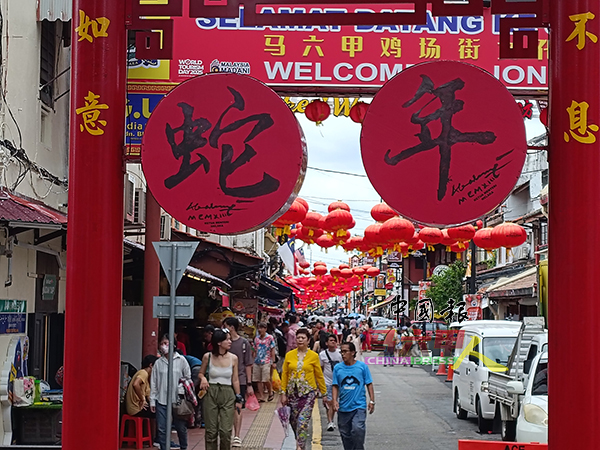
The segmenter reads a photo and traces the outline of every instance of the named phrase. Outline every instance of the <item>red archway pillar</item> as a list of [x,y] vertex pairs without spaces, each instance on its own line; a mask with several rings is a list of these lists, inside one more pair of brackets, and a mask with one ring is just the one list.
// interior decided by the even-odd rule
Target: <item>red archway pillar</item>
[[73,28],[72,39],[69,198],[66,305],[64,377],[63,450],[77,450],[84,447],[88,450],[117,449],[119,428],[119,393],[123,244],[123,151],[125,112],[126,57],[125,2],[118,0],[74,0],[73,5]]
[[600,395],[596,386],[600,363],[593,355],[600,333],[597,322],[600,311],[600,279],[597,274],[597,257],[600,250],[600,236],[597,230],[600,207],[600,191],[598,185],[600,170],[600,88],[599,78],[600,56],[600,0],[549,0],[551,17],[550,140],[549,163],[550,172],[549,251],[549,348],[553,359],[549,377],[549,443],[552,448],[592,449],[597,447],[596,433],[600,425],[598,410]]

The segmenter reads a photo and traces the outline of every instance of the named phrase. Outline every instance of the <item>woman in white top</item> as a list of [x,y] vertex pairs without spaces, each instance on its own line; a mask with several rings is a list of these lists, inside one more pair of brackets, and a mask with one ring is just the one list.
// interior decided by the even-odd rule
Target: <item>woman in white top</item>
[[[230,352],[231,340],[227,330],[216,329],[213,334],[211,342],[213,351],[205,354],[203,358],[199,376],[200,380],[200,390],[207,392],[203,399],[203,416],[205,424],[205,450],[228,450],[232,447],[241,447],[241,441],[238,437],[234,443],[231,439],[234,416],[234,408],[241,408],[243,400],[240,394],[240,388],[238,376],[238,357]],[[220,445],[216,444],[220,438]]]
[[356,327],[352,327],[354,328],[351,328],[351,333],[347,338],[347,342],[352,342],[354,345],[356,349],[356,360],[359,361],[363,361],[362,350],[362,344],[359,332]]

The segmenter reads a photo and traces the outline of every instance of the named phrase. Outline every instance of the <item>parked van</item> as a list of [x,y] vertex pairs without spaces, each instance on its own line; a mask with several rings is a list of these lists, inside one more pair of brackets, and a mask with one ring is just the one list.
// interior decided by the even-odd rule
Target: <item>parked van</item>
[[[466,419],[469,413],[476,415],[478,419],[479,432],[484,433],[492,431],[495,412],[495,405],[488,395],[488,382],[490,370],[501,371],[507,365],[521,327],[521,322],[511,321],[480,320],[466,322],[460,329],[458,334],[453,364],[454,374],[452,385],[453,397],[453,409],[459,419]],[[458,359],[465,350],[471,346],[473,348],[465,354],[462,360]]]

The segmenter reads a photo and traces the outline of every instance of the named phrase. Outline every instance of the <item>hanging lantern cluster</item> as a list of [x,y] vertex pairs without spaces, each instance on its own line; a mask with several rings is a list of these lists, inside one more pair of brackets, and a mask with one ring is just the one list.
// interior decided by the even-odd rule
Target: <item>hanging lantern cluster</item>
[[275,229],[275,234],[278,238],[279,243],[282,244],[286,242],[291,233],[291,226],[305,219],[308,208],[308,203],[304,200],[300,198],[296,198],[287,211],[272,224]]

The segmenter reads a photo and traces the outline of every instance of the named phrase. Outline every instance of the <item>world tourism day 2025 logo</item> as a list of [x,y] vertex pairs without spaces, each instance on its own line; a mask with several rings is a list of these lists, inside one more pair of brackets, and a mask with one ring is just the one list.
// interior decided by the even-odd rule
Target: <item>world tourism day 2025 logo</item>
[[214,59],[210,65],[210,73],[236,73],[246,75],[250,75],[251,71],[251,67],[249,62],[239,62],[221,61]]

